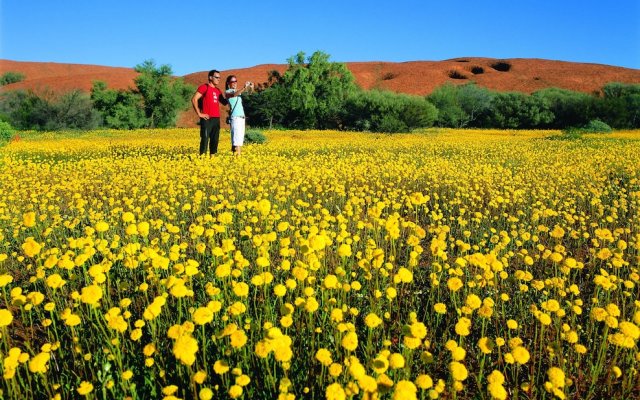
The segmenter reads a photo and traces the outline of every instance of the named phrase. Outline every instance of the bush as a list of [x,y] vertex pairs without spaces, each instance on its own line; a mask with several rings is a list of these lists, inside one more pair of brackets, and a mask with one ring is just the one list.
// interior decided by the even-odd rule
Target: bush
[[247,131],[245,135],[245,139],[247,143],[264,144],[267,140],[266,136],[264,135],[262,131],[254,129],[247,130]]
[[8,122],[0,121],[0,145],[3,145],[10,141],[13,137],[14,133],[14,129],[13,128]]
[[0,77],[0,86],[2,86],[22,81],[25,77],[25,75],[19,72],[14,72],[10,71],[5,73]]
[[370,91],[359,91],[351,95],[345,102],[342,118],[343,122],[342,129],[350,129],[389,133],[400,132],[408,132],[413,129],[432,126],[437,117],[437,111],[434,105],[420,97],[381,91],[374,90]]
[[582,128],[582,131],[586,133],[611,133],[612,129],[609,125],[602,121],[597,119],[591,121]]

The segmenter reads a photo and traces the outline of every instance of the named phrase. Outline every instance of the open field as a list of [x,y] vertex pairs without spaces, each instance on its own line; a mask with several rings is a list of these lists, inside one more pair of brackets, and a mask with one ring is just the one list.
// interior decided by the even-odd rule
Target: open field
[[195,129],[24,134],[0,150],[0,356],[3,375],[0,398],[201,398],[290,399],[297,398],[466,399],[639,398],[640,289],[640,131],[559,140],[559,132],[440,130],[394,135],[335,132],[267,131],[268,144],[246,146],[240,159],[231,157],[228,131],[221,139],[221,154],[213,158],[196,156],[199,134]]

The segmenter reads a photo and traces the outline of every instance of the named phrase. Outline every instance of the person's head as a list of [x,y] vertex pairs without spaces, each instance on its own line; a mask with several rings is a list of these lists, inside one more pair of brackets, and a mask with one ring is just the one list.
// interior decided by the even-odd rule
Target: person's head
[[220,71],[216,70],[210,70],[208,74],[208,79],[212,84],[216,85],[219,83],[220,77]]
[[235,75],[231,75],[227,77],[225,85],[225,89],[235,89],[237,86],[237,79]]

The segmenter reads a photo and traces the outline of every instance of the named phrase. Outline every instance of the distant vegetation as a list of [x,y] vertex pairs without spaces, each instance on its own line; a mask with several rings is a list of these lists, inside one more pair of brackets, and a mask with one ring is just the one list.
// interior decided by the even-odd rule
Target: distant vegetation
[[1,76],[0,77],[0,86],[2,86],[22,81],[25,77],[25,75],[19,72],[8,71]]
[[39,130],[92,129],[103,127],[118,129],[151,128],[162,128],[175,126],[177,114],[189,104],[189,98],[195,89],[184,83],[182,79],[173,78],[171,69],[167,64],[157,67],[153,61],[146,61],[134,68],[141,74],[135,79],[136,89],[126,90],[109,90],[104,82],[96,81],[92,89],[91,95],[75,90],[62,95],[56,95],[51,92],[37,93],[30,91],[12,91],[2,94],[2,101],[0,105],[0,119],[7,121],[17,129],[26,130]]
[[[605,132],[604,126],[615,129],[640,129],[640,85],[613,82],[604,86],[599,93],[590,94],[555,88],[542,89],[531,94],[516,92],[497,92],[478,86],[472,82],[455,85],[447,82],[425,97],[375,90],[362,90],[356,84],[353,76],[343,63],[330,62],[328,54],[318,51],[307,57],[302,51],[288,60],[288,68],[282,75],[275,71],[269,73],[268,81],[260,85],[254,93],[243,95],[249,126],[265,128],[328,129],[386,132],[407,132],[417,128],[428,127],[523,129],[556,129]],[[4,92],[0,106],[0,119],[8,122],[18,129],[54,130],[61,129],[91,129],[102,127],[117,129],[158,128],[175,126],[178,112],[186,108],[194,88],[171,76],[171,68],[166,65],[157,67],[151,60],[137,66],[136,90],[109,90],[104,82],[95,82],[90,96],[75,91],[59,96],[20,91]],[[490,66],[495,70],[508,72],[510,65],[505,62],[498,62]],[[477,68],[471,72],[477,74],[485,71]]]

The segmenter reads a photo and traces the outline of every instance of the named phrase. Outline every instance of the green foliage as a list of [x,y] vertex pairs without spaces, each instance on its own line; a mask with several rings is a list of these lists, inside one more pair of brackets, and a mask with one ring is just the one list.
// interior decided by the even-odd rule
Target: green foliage
[[554,116],[549,109],[549,105],[546,99],[539,97],[532,96],[517,92],[506,92],[504,93],[497,93],[492,102],[491,111],[488,116],[489,126],[502,129],[530,129],[537,128],[552,121]]
[[544,128],[559,129],[569,126],[581,126],[587,123],[595,111],[596,98],[587,94],[558,88],[547,88],[535,92],[531,95],[540,99],[549,105],[549,110],[554,116],[553,120],[543,126]]
[[0,86],[4,86],[10,84],[19,82],[24,80],[25,79],[25,75],[19,72],[8,71],[1,76],[0,77]]
[[283,85],[279,84],[282,78],[277,70],[269,71],[269,77],[265,88],[249,94],[243,94],[243,101],[245,113],[252,125],[266,127],[272,129],[276,125],[281,126],[287,113],[286,104],[287,98],[287,94]]
[[105,126],[115,129],[138,129],[146,126],[147,122],[144,112],[142,96],[131,91],[127,91],[107,89],[106,83],[97,80],[93,85],[91,93],[91,97],[95,109],[102,115]]
[[356,130],[393,133],[398,132],[407,132],[416,128],[432,126],[437,116],[437,110],[433,105],[421,97],[382,91],[375,90],[371,91],[358,91],[346,99],[342,116],[343,128]]
[[328,129],[339,127],[339,117],[342,105],[346,97],[351,93],[356,90],[355,79],[344,63],[329,62],[329,55],[320,51],[316,51],[305,60],[305,53],[301,52],[288,60],[289,67],[282,77],[281,85],[286,89],[289,105],[288,125],[299,128],[307,129],[311,128]]
[[136,90],[118,90],[108,89],[105,83],[100,81],[94,82],[91,93],[94,106],[101,114],[107,127],[117,129],[158,128],[174,127],[179,111],[184,109],[190,104],[189,100],[194,90],[192,86],[185,84],[181,78],[173,78],[170,66],[164,65],[157,67],[153,61],[148,60],[134,68],[140,74],[135,80]]
[[267,138],[263,133],[261,130],[254,129],[250,129],[246,131],[245,136],[245,141],[248,143],[258,144],[262,144],[266,143],[267,139]]
[[272,75],[273,79],[269,87],[247,98],[245,111],[254,124],[265,126],[275,125],[303,129],[334,129],[339,127],[341,123],[340,119],[343,104],[346,98],[357,89],[354,77],[343,63],[330,62],[328,54],[317,51],[307,58],[302,51],[288,60],[289,67],[281,77]]
[[598,117],[611,126],[620,129],[631,129],[640,128],[640,84],[629,84],[614,82],[604,85],[603,92],[603,97],[599,105],[600,107]]
[[23,130],[65,130],[80,129],[85,130],[94,129],[100,126],[101,118],[98,112],[93,109],[89,96],[79,90],[75,90],[59,96],[47,91],[39,96],[33,92],[17,91],[12,91],[4,94],[0,112],[7,116],[12,125]]
[[138,89],[134,92],[142,95],[144,114],[146,118],[146,127],[153,128],[162,128],[175,126],[177,116],[179,111],[185,109],[189,102],[190,97],[195,89],[189,85],[185,84],[182,78],[173,78],[171,67],[167,65],[156,66],[153,60],[147,60],[135,67],[135,70],[141,74],[134,80]]
[[457,86],[449,82],[444,85],[437,88],[427,97],[428,101],[435,105],[438,110],[438,117],[435,124],[439,126],[455,127],[460,128],[473,125],[476,120],[488,113],[491,107],[495,94],[487,89],[478,86],[472,83]]
[[3,121],[0,121],[0,145],[3,145],[10,141],[13,138],[15,131],[11,125],[7,122]]
[[609,125],[604,122],[600,120],[596,119],[591,121],[583,127],[582,131],[586,133],[611,133],[612,129]]

